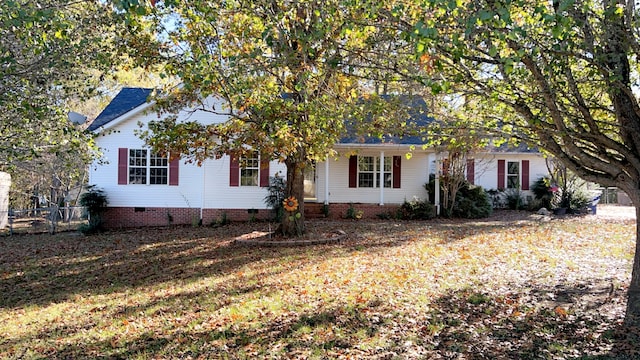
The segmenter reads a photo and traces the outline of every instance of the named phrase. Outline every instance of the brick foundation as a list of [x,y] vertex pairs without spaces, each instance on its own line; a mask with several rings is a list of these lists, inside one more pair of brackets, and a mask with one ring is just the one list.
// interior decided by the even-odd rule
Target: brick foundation
[[[356,213],[360,215],[362,219],[377,219],[383,216],[394,217],[400,205],[385,205],[369,204],[355,203],[351,204],[347,203],[332,203],[328,205],[328,219],[343,219],[347,218],[347,214],[350,207],[353,207]],[[324,218],[323,204],[305,204],[305,212],[308,218]]]
[[200,219],[200,210],[191,208],[162,208],[140,207],[111,207],[103,214],[104,226],[107,228],[126,228],[137,227],[178,225],[191,224],[198,224]]
[[225,216],[228,221],[239,221],[262,220],[268,219],[273,215],[270,209],[253,209],[249,210],[245,209],[204,209],[202,213],[202,223],[200,220],[200,209],[196,208],[163,208],[141,207],[110,207],[103,215],[104,224],[105,228],[111,229],[141,227],[181,225],[196,225],[198,224],[209,225],[221,220]]
[[[186,225],[194,225],[201,224],[206,226],[214,224],[226,218],[227,221],[240,221],[267,220],[272,218],[273,214],[270,209],[203,209],[202,214],[202,219],[200,219],[200,208],[164,208],[142,207],[111,207],[103,214],[104,226],[110,229],[157,226]],[[334,203],[329,205],[328,219],[343,219],[347,217],[347,211],[351,206],[362,215],[361,219],[376,219],[382,216],[394,216],[399,205],[354,204],[340,203]],[[311,203],[305,203],[305,214],[307,219],[318,218],[325,218],[323,210],[323,204]]]

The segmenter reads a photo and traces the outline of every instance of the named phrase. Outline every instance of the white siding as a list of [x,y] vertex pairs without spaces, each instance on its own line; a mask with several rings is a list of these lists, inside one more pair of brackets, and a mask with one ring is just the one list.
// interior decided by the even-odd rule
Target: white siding
[[[401,188],[384,188],[383,204],[400,204],[407,200],[415,198],[426,200],[428,194],[423,185],[428,181],[428,158],[426,153],[415,151],[410,159],[405,156],[407,152],[396,149],[392,151],[387,149],[384,153],[384,157],[401,156]],[[329,159],[329,182],[328,186],[329,192],[329,203],[358,203],[381,204],[380,188],[349,188],[349,156],[341,156],[336,159]],[[325,162],[319,162],[316,167],[317,177],[316,191],[318,202],[325,202]],[[380,156],[380,149],[367,149],[359,152],[358,155],[365,156]]]
[[[118,148],[140,149],[144,147],[144,142],[134,133],[142,128],[137,123],[146,124],[150,121],[159,119],[157,113],[149,111],[138,111],[149,107],[145,104],[106,125],[106,129],[97,135],[96,143],[103,153],[103,158],[91,167],[89,183],[105,190],[109,201],[109,206],[116,207],[166,207],[201,208],[203,201],[203,177],[204,169],[193,164],[186,164],[180,160],[178,186],[162,185],[142,185],[136,184],[118,185]],[[216,123],[225,121],[228,117],[201,111],[183,111],[178,114],[178,120],[191,120],[203,123]],[[228,170],[226,176],[228,182]]]
[[149,114],[134,117],[120,124],[104,135],[99,135],[96,140],[97,144],[103,152],[103,164],[97,164],[92,167],[90,174],[90,184],[94,184],[105,190],[109,201],[109,205],[113,207],[199,207],[201,200],[201,188],[202,169],[194,165],[186,165],[181,160],[179,168],[179,186],[159,185],[141,185],[137,184],[123,185],[118,185],[118,148],[124,148],[137,149],[144,148],[144,142],[136,136],[133,131],[139,129],[136,121],[144,121],[156,115]]
[[[488,190],[493,189],[497,189],[498,185],[498,160],[515,161],[529,160],[529,179],[530,187],[539,177],[548,176],[548,171],[545,160],[540,154],[532,153],[489,153],[487,154],[478,154],[475,158],[475,184],[483,187]],[[520,176],[522,176],[522,167],[520,167]]]
[[[204,178],[204,208],[233,209],[267,209],[264,200],[268,193],[267,188],[256,186],[229,186],[230,174],[230,156],[225,156],[220,159],[215,159],[207,160],[203,166],[205,171]],[[272,160],[269,166],[269,174],[272,176],[279,172],[279,176],[286,176],[286,169],[285,165]]]

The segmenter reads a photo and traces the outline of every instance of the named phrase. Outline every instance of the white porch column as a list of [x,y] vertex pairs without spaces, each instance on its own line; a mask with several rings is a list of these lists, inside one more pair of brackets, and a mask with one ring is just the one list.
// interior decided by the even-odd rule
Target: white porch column
[[440,215],[440,182],[441,168],[440,155],[436,153],[435,167],[436,165],[435,174],[435,185],[434,202],[436,209],[436,215]]
[[200,220],[203,221],[203,215],[205,204],[205,196],[207,184],[206,183],[206,178],[207,160],[205,159],[202,164],[201,168],[202,174],[202,188],[201,197],[200,216]]
[[384,205],[384,151],[380,152],[379,168],[379,172],[380,198],[379,205]]
[[327,205],[329,204],[329,157],[327,157],[325,161],[325,178],[324,197],[324,204]]

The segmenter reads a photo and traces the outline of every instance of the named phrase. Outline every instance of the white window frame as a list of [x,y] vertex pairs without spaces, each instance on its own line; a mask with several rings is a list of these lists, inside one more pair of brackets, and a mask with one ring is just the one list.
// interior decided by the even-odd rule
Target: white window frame
[[[505,173],[506,179],[506,189],[519,189],[521,185],[520,186],[521,176],[521,170],[522,166],[520,161],[506,161],[506,169]],[[516,172],[511,172],[511,164],[515,164],[517,167]],[[515,177],[515,182],[509,179],[514,179]]]
[[[380,188],[380,156],[358,156],[357,169],[357,183],[359,188]],[[384,156],[384,170],[383,174],[384,180],[384,188],[391,188],[393,180],[393,157],[389,156]],[[367,175],[368,179],[367,179],[360,175]]]
[[260,176],[261,166],[260,157],[257,151],[250,156],[243,156],[240,160],[239,173],[239,186],[247,186],[256,187],[260,186]]
[[168,156],[161,156],[147,149],[128,149],[128,167],[127,180],[129,185],[168,185],[169,177],[169,163]]

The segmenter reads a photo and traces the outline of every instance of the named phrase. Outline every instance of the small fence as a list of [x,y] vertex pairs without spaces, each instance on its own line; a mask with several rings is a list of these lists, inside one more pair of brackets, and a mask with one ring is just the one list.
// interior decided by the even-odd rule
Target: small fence
[[[598,189],[601,193],[601,198],[600,203],[603,204],[617,204],[619,203],[618,196],[619,191],[617,188],[613,187],[604,187]],[[622,204],[625,205],[627,204]]]
[[[49,207],[23,210],[9,209],[8,214],[8,226],[4,229],[0,229],[0,234],[7,233],[10,235],[16,233],[54,233],[64,231],[76,231],[80,225],[87,223],[87,213],[84,207],[77,206],[65,207],[55,207]],[[1,216],[6,214],[0,214]]]

